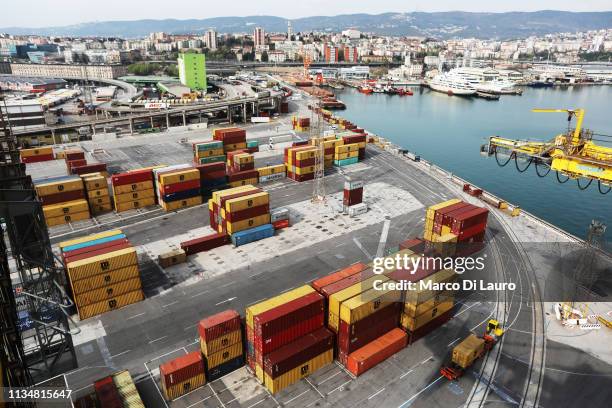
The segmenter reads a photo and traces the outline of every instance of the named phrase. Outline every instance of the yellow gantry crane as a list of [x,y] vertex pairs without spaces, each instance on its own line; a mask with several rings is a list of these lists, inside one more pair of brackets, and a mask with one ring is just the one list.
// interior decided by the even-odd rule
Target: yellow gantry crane
[[[544,177],[553,169],[556,173],[557,179],[560,183],[564,183],[571,179],[576,179],[579,189],[584,190],[596,181],[600,193],[606,194],[612,190],[612,147],[597,145],[596,140],[612,144],[612,136],[596,134],[589,130],[582,127],[585,113],[584,109],[533,109],[533,112],[545,112],[566,113],[568,117],[568,129],[565,134],[561,134],[547,142],[539,142],[509,139],[496,136],[489,137],[489,143],[481,147],[481,152],[489,156],[495,156],[498,164],[503,167],[514,159],[518,171],[523,172],[533,163],[538,176]],[[609,140],[594,139],[593,136],[609,137]],[[519,160],[528,162],[524,168],[519,166]],[[500,161],[499,155],[507,157],[506,161]],[[575,127],[571,129],[572,119],[575,119]],[[588,180],[581,184],[580,179]],[[545,171],[540,169],[546,167]]]

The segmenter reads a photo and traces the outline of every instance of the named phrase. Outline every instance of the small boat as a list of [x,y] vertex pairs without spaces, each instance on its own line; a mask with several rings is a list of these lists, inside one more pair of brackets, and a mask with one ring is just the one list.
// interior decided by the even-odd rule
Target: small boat
[[491,100],[498,100],[500,99],[500,95],[498,94],[485,92],[481,91],[477,91],[475,95],[484,99]]
[[413,94],[412,90],[401,88],[397,90],[397,94],[401,96],[412,96]]
[[358,91],[365,94],[369,94],[373,93],[373,89],[369,87],[365,86],[360,86],[358,89]]

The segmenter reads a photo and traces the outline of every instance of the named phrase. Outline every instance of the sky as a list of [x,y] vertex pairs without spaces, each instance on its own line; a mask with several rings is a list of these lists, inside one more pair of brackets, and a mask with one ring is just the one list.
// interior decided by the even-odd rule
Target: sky
[[437,11],[473,11],[492,12],[515,11],[556,10],[579,11],[612,11],[612,0],[588,0],[584,1],[568,0],[516,0],[512,1],[472,0],[457,1],[453,0],[410,1],[406,0],[304,0],[300,1],[256,0],[179,0],[175,1],[159,0],[0,0],[2,12],[0,14],[0,27],[47,27],[68,25],[94,21],[153,19],[173,18],[178,19],[203,18],[227,16],[269,15],[290,18],[296,18],[309,16],[360,13],[378,14],[386,12]]

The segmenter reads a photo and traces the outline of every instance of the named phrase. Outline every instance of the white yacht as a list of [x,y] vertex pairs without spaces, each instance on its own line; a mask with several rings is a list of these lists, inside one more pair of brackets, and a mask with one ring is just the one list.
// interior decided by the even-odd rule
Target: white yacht
[[450,95],[472,95],[476,94],[476,88],[466,79],[459,75],[449,72],[450,73],[439,74],[434,77],[429,83],[430,88],[436,91],[446,93]]

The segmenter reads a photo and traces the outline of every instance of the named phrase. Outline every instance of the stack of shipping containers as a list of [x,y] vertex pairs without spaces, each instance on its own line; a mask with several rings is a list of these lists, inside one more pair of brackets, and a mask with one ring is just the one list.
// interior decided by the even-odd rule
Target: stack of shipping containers
[[94,386],[97,402],[96,406],[105,407],[115,407],[144,408],[145,406],[141,399],[130,373],[126,370],[124,370],[94,382]]
[[155,178],[156,192],[159,203],[165,211],[170,211],[202,204],[200,170],[193,167],[179,169],[168,167],[152,170]]
[[254,158],[252,154],[247,152],[246,149],[239,149],[227,153],[227,169],[229,185],[233,187],[241,186],[251,184],[256,184],[258,181],[258,173],[254,166]]
[[344,211],[348,213],[352,216],[358,215],[363,213],[367,211],[367,206],[363,202],[363,189],[364,185],[362,181],[352,180],[347,180],[344,182],[343,197],[343,203]]
[[324,168],[327,169],[333,167],[335,150],[336,146],[344,145],[344,141],[342,139],[338,139],[333,135],[310,139],[310,143],[315,146],[319,146],[323,143],[324,155]]
[[232,243],[236,246],[242,245],[272,236],[274,233],[274,228],[271,223],[270,212],[269,193],[264,191],[233,198],[226,196],[218,218],[218,232],[225,232],[231,236]]
[[250,306],[246,308],[247,354],[248,365],[271,393],[275,393],[309,375],[333,361],[334,335],[324,327],[325,311],[325,298],[310,286],[306,285],[289,291],[275,297]]
[[58,243],[67,272],[73,297],[81,320],[143,300],[144,296],[138,266],[137,253],[121,230],[114,230]]
[[247,140],[246,143],[246,150],[250,153],[260,152],[259,151],[259,141],[257,140]]
[[76,149],[70,149],[64,151],[64,157],[68,174],[73,174],[71,169],[83,166],[87,164],[83,151]]
[[289,227],[290,223],[290,212],[288,208],[278,208],[270,211],[270,220],[275,230],[281,229]]
[[261,183],[277,180],[281,179],[286,177],[286,167],[283,163],[279,165],[274,165],[262,167],[256,169],[258,174],[258,182]]
[[358,144],[358,160],[365,160],[365,151],[366,147],[367,137],[365,133],[356,133],[354,129],[353,131],[347,132],[343,132],[336,135],[336,137],[342,139],[345,145],[354,144]]
[[424,236],[429,248],[444,256],[467,256],[483,248],[488,215],[488,209],[475,206],[457,199],[453,199],[427,208]]
[[153,173],[151,168],[145,168],[126,172],[113,175],[111,178],[115,211],[119,212],[146,207],[155,204],[155,193],[153,181]]
[[210,197],[213,191],[221,190],[227,187],[227,174],[225,161],[219,162],[196,165],[196,167],[200,172],[200,184],[201,194],[203,198]]
[[20,159],[21,163],[30,163],[46,161],[54,160],[54,155],[52,147],[37,147],[39,148],[21,149],[20,152]]
[[202,164],[218,162],[225,162],[225,155],[223,143],[222,141],[214,140],[213,141],[195,142],[192,144],[194,156],[194,163],[198,164]]
[[38,182],[34,182],[35,188],[38,198],[42,201],[43,211],[46,223],[48,227],[69,223],[90,218],[88,201],[84,199],[85,195],[83,180],[78,176],[62,176]]
[[215,129],[213,132],[213,139],[217,141],[221,141],[223,144],[224,153],[226,154],[229,152],[236,150],[245,149],[247,148],[246,139],[246,131],[243,129],[232,127],[228,128]]
[[292,125],[293,129],[300,132],[304,132],[309,130],[310,128],[310,118],[306,118],[306,117],[301,118],[293,115],[292,120]]
[[83,181],[91,213],[95,215],[111,211],[112,210],[112,206],[109,193],[109,186],[106,177],[100,173],[91,173],[80,176]]
[[162,364],[159,366],[161,389],[166,400],[171,401],[196,389],[205,385],[206,381],[203,358],[200,352],[195,351]]
[[334,164],[339,167],[353,164],[358,163],[359,159],[359,150],[360,148],[358,142],[353,144],[345,144],[335,147],[334,160]]
[[314,179],[315,167],[315,156],[318,152],[318,148],[315,146],[300,146],[296,147],[285,148],[285,163],[287,170],[287,177],[300,182]]
[[207,381],[213,381],[235,370],[244,365],[244,349],[242,324],[240,315],[235,310],[227,310],[204,319],[199,322],[198,329],[200,337],[200,346],[201,352],[204,358]]

